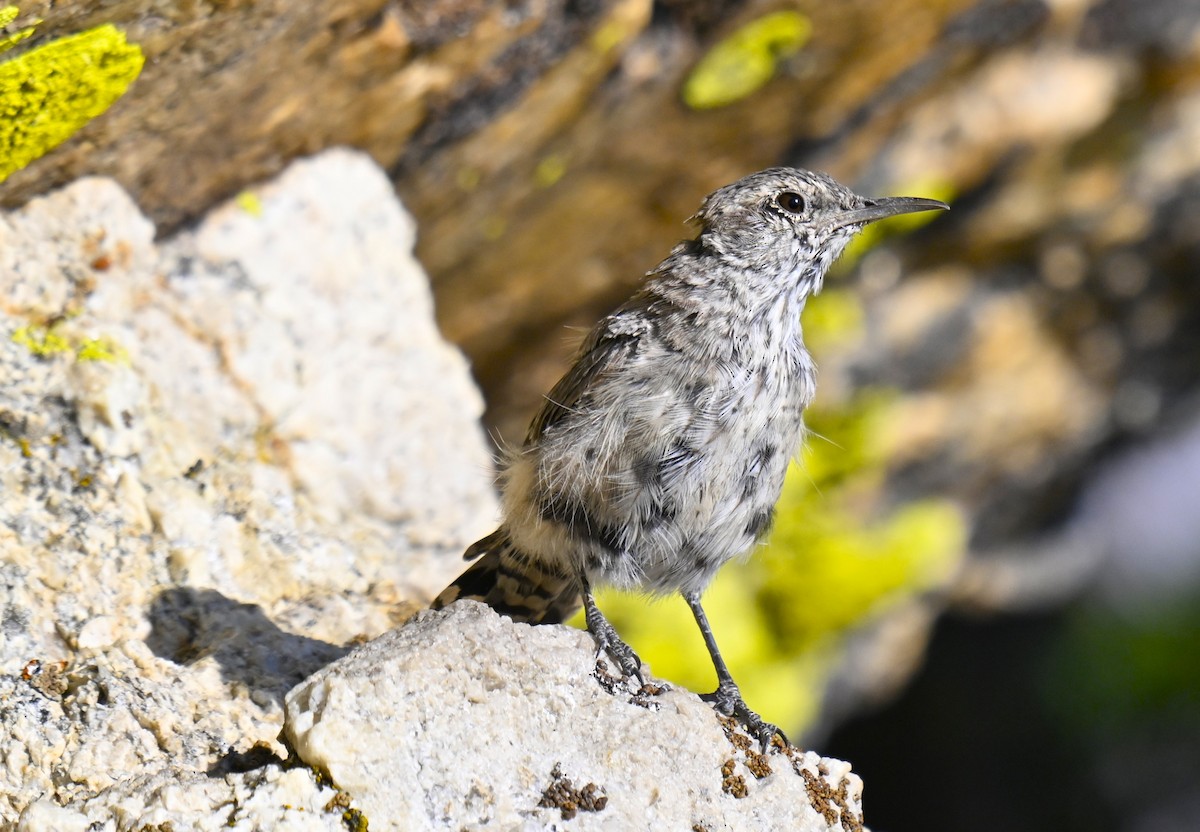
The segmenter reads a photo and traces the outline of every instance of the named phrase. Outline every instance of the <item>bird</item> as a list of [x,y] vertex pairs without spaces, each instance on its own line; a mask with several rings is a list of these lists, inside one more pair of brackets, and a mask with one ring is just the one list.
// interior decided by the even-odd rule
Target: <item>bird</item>
[[475,562],[433,600],[434,610],[464,598],[481,601],[515,621],[537,624],[561,623],[582,608],[599,657],[606,653],[625,676],[645,685],[641,660],[600,611],[592,590],[607,586],[654,595],[681,594],[695,618],[717,674],[717,689],[704,697],[719,713],[736,718],[765,749],[780,730],[749,708],[720,653],[700,597],[722,565],[750,550],[769,533],[789,462],[798,454],[805,435],[803,412],[815,396],[816,367],[802,340],[801,313],[808,298],[820,292],[828,270],[852,238],[869,223],[902,214],[949,209],[942,201],[917,197],[863,198],[825,173],[778,166],[753,173],[709,194],[690,220],[699,234],[676,245],[627,301],[597,323],[584,340],[572,366],[546,396],[529,427],[522,446],[503,453],[497,468],[503,520],[495,531],[467,548],[464,558]]

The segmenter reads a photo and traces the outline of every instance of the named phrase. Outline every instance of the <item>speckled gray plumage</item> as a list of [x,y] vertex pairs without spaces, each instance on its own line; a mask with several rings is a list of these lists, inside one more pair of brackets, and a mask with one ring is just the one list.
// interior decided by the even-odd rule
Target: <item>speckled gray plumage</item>
[[[468,557],[484,556],[437,598],[436,607],[461,597],[476,597],[521,621],[560,621],[587,602],[590,624],[604,621],[591,607],[589,587],[594,583],[657,593],[682,592],[698,611],[699,595],[722,565],[752,547],[769,529],[786,471],[803,438],[802,412],[814,396],[817,371],[802,341],[800,317],[806,298],[819,291],[829,266],[866,222],[896,213],[945,207],[927,200],[868,200],[823,174],[777,167],[748,176],[709,195],[693,219],[701,229],[696,239],[678,244],[631,299],[597,324],[585,341],[574,365],[550,392],[531,425],[523,447],[504,458],[501,479],[504,525],[469,550]],[[636,666],[636,656],[618,641],[618,660],[627,672]],[[609,630],[596,636],[610,652],[616,635]]]

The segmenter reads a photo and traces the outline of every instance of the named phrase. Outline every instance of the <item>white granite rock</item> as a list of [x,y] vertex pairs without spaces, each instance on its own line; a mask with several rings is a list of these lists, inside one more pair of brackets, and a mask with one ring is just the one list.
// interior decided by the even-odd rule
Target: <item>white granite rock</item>
[[308,770],[261,765],[288,753],[277,740],[286,690],[345,651],[343,644],[393,627],[459,569],[461,551],[495,520],[489,453],[477,420],[483,405],[462,357],[436,331],[427,279],[412,254],[413,227],[382,172],[360,153],[332,151],[294,165],[276,181],[204,218],[197,228],[162,244],[126,194],[109,180],[85,179],[0,218],[0,596],[0,828],[63,828],[128,829],[172,821],[176,828],[342,828],[343,805],[323,811],[333,793]]
[[861,830],[861,782],[844,763],[789,749],[760,755],[743,733],[722,726],[711,707],[687,691],[672,690],[653,695],[635,695],[625,684],[595,672],[593,643],[587,634],[566,627],[517,625],[480,604],[464,601],[438,612],[425,613],[317,673],[287,694],[285,731],[299,756],[352,795],[374,830],[535,829],[569,828],[574,829],[728,829]]

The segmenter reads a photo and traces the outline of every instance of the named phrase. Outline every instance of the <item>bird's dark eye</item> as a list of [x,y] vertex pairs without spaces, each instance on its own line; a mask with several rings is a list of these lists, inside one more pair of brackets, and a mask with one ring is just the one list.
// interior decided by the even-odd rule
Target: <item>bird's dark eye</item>
[[805,205],[804,197],[794,192],[788,191],[779,194],[776,198],[776,203],[787,212],[797,214],[803,212]]

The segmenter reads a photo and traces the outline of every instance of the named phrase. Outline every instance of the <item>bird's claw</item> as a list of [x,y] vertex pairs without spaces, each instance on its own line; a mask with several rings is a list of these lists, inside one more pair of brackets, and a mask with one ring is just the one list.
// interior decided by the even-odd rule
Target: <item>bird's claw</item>
[[714,693],[700,696],[704,700],[710,702],[719,713],[737,719],[752,737],[758,741],[761,753],[766,754],[774,738],[778,736],[785,745],[791,745],[784,732],[775,725],[765,721],[754,711],[747,706],[736,685],[730,686],[721,685]]
[[646,681],[642,671],[642,662],[632,648],[622,641],[610,623],[596,610],[595,615],[588,615],[588,627],[597,645],[597,660],[607,653],[625,678],[635,678],[640,687],[645,687]]
[[638,686],[642,687],[646,686],[646,677],[642,676],[642,661],[630,646],[620,639],[612,641],[596,639],[596,660],[606,653],[613,661],[622,676],[636,678]]

